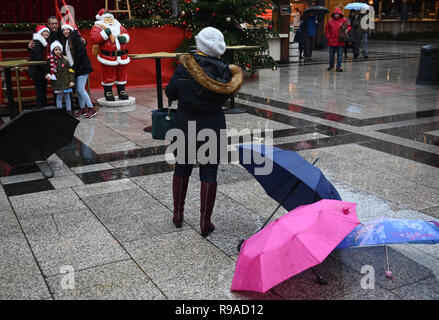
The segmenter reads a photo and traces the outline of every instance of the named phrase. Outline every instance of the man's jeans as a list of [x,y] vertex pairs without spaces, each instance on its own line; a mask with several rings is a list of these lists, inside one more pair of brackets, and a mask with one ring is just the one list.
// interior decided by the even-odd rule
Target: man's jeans
[[363,56],[368,56],[368,34],[367,32],[363,32],[362,38],[362,42]]
[[334,63],[335,53],[337,53],[337,63],[336,68],[341,68],[342,61],[343,55],[343,47],[341,46],[329,46],[329,54],[330,62],[329,67],[333,68],[334,67]]

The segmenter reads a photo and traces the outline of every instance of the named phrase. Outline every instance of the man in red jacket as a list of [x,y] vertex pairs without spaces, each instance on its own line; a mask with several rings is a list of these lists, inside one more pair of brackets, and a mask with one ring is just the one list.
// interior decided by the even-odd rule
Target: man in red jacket
[[99,52],[96,59],[101,63],[102,69],[102,84],[104,88],[105,97],[107,101],[115,101],[112,91],[113,84],[116,84],[120,100],[126,100],[129,98],[125,90],[125,85],[127,82],[127,73],[126,66],[130,61],[128,55],[127,44],[130,39],[127,31],[114,17],[108,10],[101,9],[96,17],[97,19],[91,31],[90,36],[95,45],[99,45]]
[[332,17],[328,22],[325,28],[325,34],[328,41],[329,52],[330,58],[330,64],[328,68],[329,71],[333,70],[334,64],[335,53],[337,53],[337,59],[336,72],[342,72],[343,70],[341,66],[343,55],[343,48],[345,43],[339,40],[339,36],[341,27],[346,23],[347,27],[345,32],[347,33],[352,29],[348,21],[344,16],[340,8],[336,7],[334,11],[331,16]]

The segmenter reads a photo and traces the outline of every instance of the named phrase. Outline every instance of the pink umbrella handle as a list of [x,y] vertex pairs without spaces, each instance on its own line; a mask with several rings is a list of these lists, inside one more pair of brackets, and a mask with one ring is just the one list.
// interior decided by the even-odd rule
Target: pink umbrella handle
[[389,267],[389,263],[388,254],[387,243],[385,246],[386,259],[387,271],[386,269],[385,274],[386,278],[388,278],[392,280],[392,282],[395,282],[392,272]]

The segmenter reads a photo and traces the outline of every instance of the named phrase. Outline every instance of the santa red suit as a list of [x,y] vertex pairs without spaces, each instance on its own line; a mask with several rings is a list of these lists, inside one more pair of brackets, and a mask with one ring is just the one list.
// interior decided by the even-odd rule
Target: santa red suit
[[[107,100],[113,100],[111,89],[114,83],[117,85],[120,99],[128,98],[125,91],[125,85],[127,82],[127,70],[126,65],[131,61],[127,54],[128,54],[127,44],[130,39],[129,35],[126,29],[114,18],[112,14],[104,9],[103,9],[96,15],[97,20],[91,30],[90,36],[93,42],[99,46],[99,53],[97,56],[97,60],[101,63],[102,71],[102,82]],[[113,23],[105,23],[104,20],[106,17],[113,18]]]

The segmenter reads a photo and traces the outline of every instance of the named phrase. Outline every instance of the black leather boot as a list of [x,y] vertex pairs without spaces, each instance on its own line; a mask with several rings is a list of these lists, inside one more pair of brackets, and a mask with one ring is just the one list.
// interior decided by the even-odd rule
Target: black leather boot
[[215,227],[211,221],[211,217],[215,201],[217,188],[217,182],[208,182],[202,181],[201,184],[200,198],[201,202],[200,209],[200,222],[201,234],[204,238],[210,233],[214,231]]
[[184,207],[187,190],[189,181],[189,177],[185,177],[173,176],[173,191],[174,209],[173,222],[177,228],[181,228],[183,220]]
[[112,89],[112,84],[111,86],[107,85],[109,86],[103,85],[104,89],[105,99],[108,101],[115,101],[115,97],[113,96]]
[[118,84],[117,86],[118,94],[120,100],[128,100],[129,96],[127,94],[125,89],[125,85],[124,84],[122,85]]

